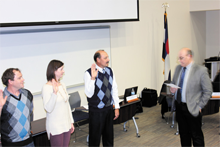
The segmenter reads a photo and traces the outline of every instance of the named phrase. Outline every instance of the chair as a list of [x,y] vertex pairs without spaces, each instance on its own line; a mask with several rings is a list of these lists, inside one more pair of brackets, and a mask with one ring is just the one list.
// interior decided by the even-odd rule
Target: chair
[[[158,103],[161,104],[161,110],[162,118],[165,119],[164,114],[166,113],[164,112],[169,112],[169,111],[171,112],[167,120],[166,121],[168,125],[169,123],[169,119],[171,114],[173,115],[172,118],[172,125],[169,127],[173,128],[174,126],[175,111],[174,102],[174,98],[170,96],[166,96],[165,94],[169,94],[169,92],[168,88],[165,84],[165,83],[169,83],[172,81],[166,80],[163,84],[160,92],[160,96],[158,98]],[[161,93],[166,93],[164,94]]]
[[[76,127],[80,128],[78,129],[81,130],[80,127],[80,123],[83,124],[87,123],[85,122],[88,121],[89,117],[88,110],[84,109],[75,109],[78,108],[81,106],[81,100],[80,96],[78,92],[75,92],[73,93],[68,94],[70,95],[69,101],[72,112],[73,120],[74,118],[74,123],[75,127]],[[75,141],[76,139],[76,131],[75,133]],[[88,138],[87,141],[88,143]]]
[[[168,102],[171,104],[167,105],[171,107],[170,112],[171,112],[170,115],[172,115],[172,125],[169,127],[174,128],[175,118],[175,112],[176,110],[174,102],[175,104],[175,98],[174,97],[170,98],[172,97],[167,97],[167,101],[169,99],[173,99],[169,101],[171,102]],[[169,115],[167,125],[169,123],[169,119],[170,117]],[[178,130],[178,123],[177,125],[177,132]]]
[[164,118],[164,113],[167,112],[168,112],[169,108],[166,100],[166,96],[163,94],[161,93],[167,93],[167,85],[166,87],[165,83],[170,83],[170,81],[166,80],[167,81],[163,81],[165,82],[163,83],[161,88],[160,95],[158,98],[158,102],[161,106],[161,113],[163,120]]

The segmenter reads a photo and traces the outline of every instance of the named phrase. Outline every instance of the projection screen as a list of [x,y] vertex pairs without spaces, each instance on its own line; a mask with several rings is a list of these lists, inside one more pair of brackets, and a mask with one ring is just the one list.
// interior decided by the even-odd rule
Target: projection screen
[[129,21],[139,21],[139,0],[1,0],[0,11],[0,27],[19,26],[44,25],[68,24],[83,23],[91,23],[106,22]]

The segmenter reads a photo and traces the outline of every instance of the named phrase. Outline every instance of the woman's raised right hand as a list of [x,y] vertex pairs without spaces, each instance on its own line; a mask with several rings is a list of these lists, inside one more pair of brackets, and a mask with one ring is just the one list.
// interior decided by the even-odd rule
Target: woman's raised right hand
[[52,79],[51,84],[52,82],[53,91],[56,95],[58,91],[58,83],[54,80],[56,79]]

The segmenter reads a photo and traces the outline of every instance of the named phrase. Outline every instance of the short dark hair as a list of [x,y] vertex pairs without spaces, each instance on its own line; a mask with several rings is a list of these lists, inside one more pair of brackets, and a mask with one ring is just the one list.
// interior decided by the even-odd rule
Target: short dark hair
[[193,51],[190,49],[187,50],[187,55],[189,55],[193,56]]
[[101,59],[99,58],[101,58],[100,51],[105,51],[103,50],[99,50],[94,54],[94,58],[93,56],[95,62],[97,62],[97,58]]
[[48,63],[47,71],[46,76],[47,74],[47,81],[52,81],[50,80],[55,79],[56,81],[55,72],[56,70],[64,65],[64,63],[58,60],[51,60],[49,64]]
[[3,74],[1,80],[2,78],[2,83],[6,86],[8,87],[8,83],[9,79],[12,81],[14,81],[14,75],[15,77],[14,70],[16,71],[20,71],[19,72],[21,71],[17,68],[8,68],[8,70],[7,68]]

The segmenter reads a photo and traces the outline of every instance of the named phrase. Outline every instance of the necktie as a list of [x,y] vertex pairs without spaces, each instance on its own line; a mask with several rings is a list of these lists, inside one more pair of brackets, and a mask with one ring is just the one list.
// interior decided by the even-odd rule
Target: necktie
[[185,75],[185,71],[186,67],[184,67],[181,74],[179,85],[180,89],[178,89],[177,94],[177,102],[180,103],[181,101],[181,97],[183,84]]
[[103,74],[105,74],[105,69],[101,70],[103,71]]

